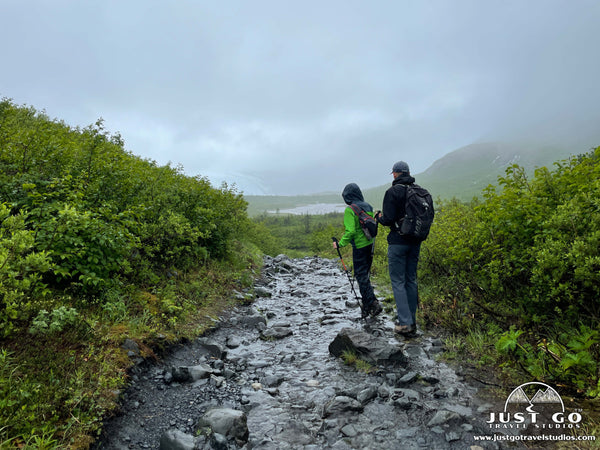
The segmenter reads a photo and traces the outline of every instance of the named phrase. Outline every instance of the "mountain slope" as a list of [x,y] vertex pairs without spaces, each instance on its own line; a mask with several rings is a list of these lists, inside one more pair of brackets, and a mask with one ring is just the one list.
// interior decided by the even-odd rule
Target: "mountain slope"
[[[481,195],[483,189],[490,184],[497,184],[498,176],[504,175],[506,168],[514,164],[524,167],[528,173],[533,173],[536,167],[551,166],[555,161],[568,158],[572,153],[565,149],[546,147],[520,146],[513,144],[491,143],[480,143],[463,147],[447,154],[433,163],[428,169],[421,173],[414,175],[417,183],[429,190],[434,198],[449,199],[454,197],[460,200],[468,201],[477,196]],[[384,192],[390,185],[383,185],[365,191],[365,197],[369,197],[375,204],[381,204]]]
[[[507,167],[513,164],[517,164],[525,168],[528,173],[533,173],[535,168],[545,166],[550,168],[555,161],[566,159],[571,155],[587,151],[587,149],[571,149],[555,147],[498,143],[477,143],[460,148],[449,153],[437,160],[424,172],[414,175],[417,183],[428,189],[434,198],[449,199],[454,197],[460,200],[468,201],[477,196],[481,196],[482,190],[490,184],[496,184],[499,176],[504,174]],[[249,203],[248,212],[252,217],[266,211],[272,211],[319,203],[340,204],[340,193],[324,193],[306,196],[249,196],[245,197]],[[364,198],[379,210],[385,191],[390,185],[387,184],[363,190]]]

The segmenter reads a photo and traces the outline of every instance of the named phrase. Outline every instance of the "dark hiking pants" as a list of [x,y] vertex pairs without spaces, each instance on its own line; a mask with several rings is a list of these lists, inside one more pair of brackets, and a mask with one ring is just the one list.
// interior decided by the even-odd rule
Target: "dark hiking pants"
[[375,295],[370,280],[370,272],[373,260],[373,244],[359,249],[355,248],[353,250],[353,263],[354,275],[358,284],[364,307],[368,309],[375,299]]

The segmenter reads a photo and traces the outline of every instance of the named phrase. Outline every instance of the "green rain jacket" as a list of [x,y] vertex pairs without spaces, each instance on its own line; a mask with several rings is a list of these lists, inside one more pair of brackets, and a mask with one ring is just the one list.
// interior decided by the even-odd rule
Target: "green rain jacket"
[[[355,248],[363,248],[373,243],[375,239],[367,239],[360,226],[358,217],[350,207],[346,207],[344,213],[344,223],[345,231],[342,237],[339,241],[339,246],[343,247],[350,243]],[[354,183],[349,183],[343,190],[342,195],[344,202],[349,205],[353,203],[361,208],[370,215],[374,216],[373,208],[370,204],[364,201],[363,195],[358,185]]]

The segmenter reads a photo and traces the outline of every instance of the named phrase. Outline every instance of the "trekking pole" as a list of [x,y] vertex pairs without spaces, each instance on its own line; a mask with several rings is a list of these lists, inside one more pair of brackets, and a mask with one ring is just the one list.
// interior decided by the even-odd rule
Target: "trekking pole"
[[[359,298],[355,290],[354,285],[348,270],[345,264],[343,259],[338,245],[336,245],[336,249],[344,270],[347,276],[351,286],[352,292],[354,293],[355,297],[359,304],[361,311],[361,315],[364,319],[366,316],[363,303],[361,298]],[[339,242],[336,237],[332,237],[332,241],[338,244]]]

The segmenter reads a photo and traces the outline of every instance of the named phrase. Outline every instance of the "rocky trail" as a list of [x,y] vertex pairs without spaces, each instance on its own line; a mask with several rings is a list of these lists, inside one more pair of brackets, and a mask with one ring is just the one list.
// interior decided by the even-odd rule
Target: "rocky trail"
[[[405,449],[463,449],[500,448],[499,443],[476,441],[474,436],[486,435],[485,411],[491,407],[477,398],[476,389],[446,365],[435,360],[444,347],[441,339],[420,332],[416,338],[405,340],[395,336],[391,319],[384,316],[362,320],[347,279],[336,261],[317,258],[291,259],[280,256],[266,259],[262,277],[254,289],[255,300],[250,305],[238,307],[221,317],[213,331],[196,341],[180,345],[159,362],[139,364],[132,374],[130,387],[123,395],[121,413],[107,422],[96,449]],[[368,364],[366,371],[347,364],[339,355],[350,347]]]

